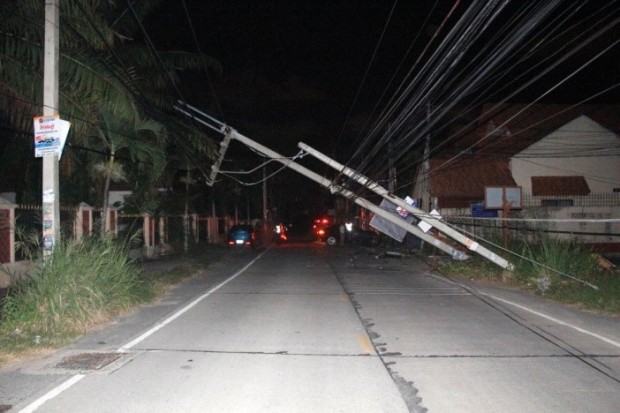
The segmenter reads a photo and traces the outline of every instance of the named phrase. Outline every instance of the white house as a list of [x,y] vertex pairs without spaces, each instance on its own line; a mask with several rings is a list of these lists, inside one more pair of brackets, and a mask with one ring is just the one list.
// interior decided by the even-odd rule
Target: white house
[[[580,106],[507,104],[483,107],[478,123],[454,143],[452,152],[436,154],[430,161],[429,188],[433,206],[445,217],[456,216],[472,216],[471,204],[484,202],[486,186],[518,186],[522,188],[523,210],[512,212],[511,217],[525,219],[546,219],[546,222],[512,224],[523,232],[535,227],[545,229],[550,234],[561,237],[572,237],[613,250],[620,250],[620,127],[620,105],[584,105]],[[420,168],[413,192],[413,198],[422,199],[423,177]]]
[[[614,193],[620,191],[620,137],[615,133],[601,125],[585,115],[581,115],[511,157],[510,164],[512,175],[518,185],[522,187],[524,193],[536,196],[551,195],[580,195]],[[570,194],[569,181],[566,177],[585,180],[590,193]],[[551,185],[556,177],[559,185],[555,192],[541,184],[540,180],[536,183],[536,177],[548,177],[547,184]],[[568,193],[562,193],[564,189]]]

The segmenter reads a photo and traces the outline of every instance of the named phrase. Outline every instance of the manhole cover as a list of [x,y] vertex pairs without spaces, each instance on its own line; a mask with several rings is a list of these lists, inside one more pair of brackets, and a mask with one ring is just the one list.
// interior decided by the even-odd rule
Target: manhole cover
[[121,357],[121,354],[115,353],[83,353],[63,358],[56,366],[56,368],[60,368],[76,370],[98,370],[113,362]]

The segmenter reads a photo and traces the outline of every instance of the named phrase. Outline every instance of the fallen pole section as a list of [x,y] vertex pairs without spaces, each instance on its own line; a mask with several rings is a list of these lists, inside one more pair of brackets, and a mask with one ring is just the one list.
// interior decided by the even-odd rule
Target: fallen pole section
[[[286,159],[276,152],[240,134],[235,130],[194,107],[183,102],[179,102],[183,107],[174,106],[177,110],[206,126],[224,134],[224,139],[220,146],[218,157],[213,164],[207,184],[212,186],[231,139],[235,139],[268,157],[277,161],[336,193],[351,199],[357,204],[367,209],[409,232],[458,260],[469,259],[468,255],[454,248],[448,244],[423,231],[419,228],[384,210],[364,198],[358,197],[350,191],[335,185],[330,181],[291,160]],[[197,116],[184,109],[190,110],[201,116]]]
[[477,242],[457,231],[431,215],[425,211],[410,205],[402,199],[396,196],[375,182],[350,168],[343,165],[305,144],[301,142],[298,145],[303,151],[313,156],[336,170],[353,179],[370,190],[396,205],[408,211],[420,220],[425,222],[451,238],[467,247],[471,251],[475,252],[494,263],[505,269],[512,270],[514,269],[513,265],[506,260],[481,245]]
[[425,233],[415,225],[410,224],[400,217],[386,211],[366,199],[357,196],[352,192],[333,184],[331,181],[321,176],[299,164],[256,142],[240,134],[236,131],[232,129],[226,129],[224,133],[234,139],[279,162],[291,169],[327,188],[333,193],[337,193],[352,200],[357,204],[380,216],[394,224],[399,226],[453,257],[455,259],[462,260],[468,258],[467,255],[429,234]]

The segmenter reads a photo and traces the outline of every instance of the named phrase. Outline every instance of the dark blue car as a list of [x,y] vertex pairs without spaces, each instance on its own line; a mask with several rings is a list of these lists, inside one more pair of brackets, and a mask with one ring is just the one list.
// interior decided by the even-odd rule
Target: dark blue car
[[238,246],[255,247],[256,241],[256,234],[253,227],[250,225],[234,225],[229,231],[227,241],[228,246]]

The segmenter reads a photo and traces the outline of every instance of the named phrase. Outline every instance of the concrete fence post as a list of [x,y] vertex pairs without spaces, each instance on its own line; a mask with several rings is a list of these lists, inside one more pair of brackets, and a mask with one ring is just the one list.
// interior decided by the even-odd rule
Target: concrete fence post
[[84,236],[88,236],[92,234],[93,228],[93,208],[86,203],[83,202],[79,204],[74,221],[74,228],[73,233],[76,240],[80,239]]
[[4,263],[11,264],[15,263],[15,213],[16,205],[3,198],[0,197],[0,263]]

